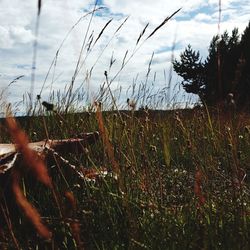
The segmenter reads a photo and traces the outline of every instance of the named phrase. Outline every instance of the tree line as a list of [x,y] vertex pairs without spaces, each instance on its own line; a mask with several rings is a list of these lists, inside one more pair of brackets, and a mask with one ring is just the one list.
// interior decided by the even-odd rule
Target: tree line
[[208,57],[203,61],[198,51],[193,50],[192,46],[188,45],[184,51],[180,55],[180,60],[175,59],[173,62],[174,71],[183,78],[181,83],[186,92],[196,94],[199,96],[201,102],[209,106],[223,105],[233,100],[234,103],[237,109],[242,109],[250,111],[250,21],[241,36],[239,33],[238,28],[234,28],[230,35],[226,30],[223,34],[214,36],[211,41],[208,50]]

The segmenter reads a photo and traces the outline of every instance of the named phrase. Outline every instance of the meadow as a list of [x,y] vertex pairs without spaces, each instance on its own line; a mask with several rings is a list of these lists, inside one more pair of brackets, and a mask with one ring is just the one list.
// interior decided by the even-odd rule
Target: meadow
[[[11,184],[11,176],[1,191],[3,201],[1,209],[7,220],[2,225],[1,245],[7,249],[18,246],[19,249],[138,249],[248,249],[250,226],[249,204],[250,116],[238,114],[225,120],[215,112],[211,115],[203,109],[168,111],[141,111],[111,112],[99,113],[101,117],[94,113],[64,117],[63,121],[54,113],[28,123],[23,121],[23,128],[29,126],[29,139],[35,141],[46,138],[47,132],[51,139],[73,138],[84,132],[100,131],[100,138],[92,145],[85,145],[82,151],[63,155],[70,163],[48,162],[48,173],[53,183],[53,190],[38,182],[38,177],[28,171],[22,172],[21,188],[29,202],[39,211],[42,222],[53,235],[46,240],[41,237],[23,211],[15,205],[9,205],[8,199],[15,204],[16,195],[6,189]],[[6,135],[6,128],[2,127],[0,136]],[[71,169],[70,164],[74,165],[77,169]]]
[[[209,108],[204,105],[186,109],[158,110],[144,106],[139,108],[135,103],[144,103],[148,96],[152,96],[146,80],[134,95],[137,102],[127,101],[126,110],[120,110],[117,105],[116,98],[110,87],[115,78],[109,79],[108,72],[104,72],[105,82],[97,96],[96,101],[88,111],[77,113],[76,103],[81,101],[78,90],[74,91],[74,80],[79,72],[82,56],[81,54],[74,75],[65,94],[50,97],[50,103],[41,100],[41,95],[37,95],[35,106],[28,106],[27,111],[28,116],[14,119],[9,117],[0,121],[0,133],[1,143],[15,143],[17,152],[21,152],[21,158],[0,157],[0,245],[2,249],[250,249],[250,191],[249,187],[250,161],[250,114],[231,109]],[[60,154],[56,151],[44,149],[40,154],[29,149],[28,143],[43,140],[80,139],[86,133],[97,131],[98,136],[93,143],[80,144],[80,148],[74,151],[66,149]],[[129,58],[125,56],[119,74],[141,46],[139,42],[144,43],[160,29],[178,10],[160,24],[144,39],[147,25],[139,35],[134,52]],[[84,44],[82,53],[91,53],[87,48],[93,46]],[[156,93],[154,100],[162,100],[162,91]],[[3,173],[2,166],[11,166],[9,170]],[[102,35],[108,23],[97,37],[97,41]],[[50,69],[55,65],[56,56]]]

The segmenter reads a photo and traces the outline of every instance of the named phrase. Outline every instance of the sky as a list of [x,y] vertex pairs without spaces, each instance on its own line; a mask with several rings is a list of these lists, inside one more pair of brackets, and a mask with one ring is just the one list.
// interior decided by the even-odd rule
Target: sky
[[[85,0],[43,0],[39,21],[38,35],[36,37],[37,1],[31,0],[0,0],[0,97],[1,101],[0,106],[3,110],[5,104],[11,103],[16,112],[21,112],[29,101],[27,97],[32,89],[31,84],[32,63],[34,56],[34,42],[37,41],[34,89],[32,92],[34,97],[40,93],[43,100],[48,101],[53,91],[56,102],[66,92],[71,82],[80,55],[80,67],[73,87],[83,98],[86,105],[95,101],[98,92],[105,81],[104,71],[107,71],[109,82],[112,78],[110,86],[120,108],[124,107],[127,98],[133,99],[138,97],[133,91],[134,83],[137,89],[141,86],[147,84],[151,94],[151,98],[144,100],[146,104],[153,106],[164,92],[159,92],[156,98],[153,94],[162,89],[166,91],[170,89],[168,93],[169,102],[174,99],[176,103],[185,103],[190,97],[186,95],[179,84],[181,80],[171,69],[171,61],[173,56],[178,59],[179,55],[189,43],[196,50],[200,51],[201,56],[205,59],[207,55],[207,50],[212,37],[218,33],[219,7],[219,0],[125,0],[98,0],[98,7],[106,7],[97,11],[90,22],[91,15],[85,15],[93,9],[95,1]],[[238,27],[241,34],[250,20],[250,0],[221,0],[221,15],[220,32]],[[149,34],[169,16],[180,8],[182,9],[153,35],[148,39]],[[144,35],[136,46],[136,41],[147,23],[149,23]],[[87,49],[91,35],[96,43],[87,53]],[[112,19],[98,40],[99,34],[110,19]],[[85,46],[82,55],[80,51],[86,36]],[[121,28],[117,32],[117,28],[129,17]],[[91,77],[86,77],[93,66]],[[125,65],[123,70],[117,75],[125,61]],[[148,74],[150,60],[154,52],[153,57]],[[110,61],[114,62],[110,68]],[[13,82],[16,77],[21,78]],[[170,86],[169,79],[172,74]],[[56,64],[54,60],[56,55]],[[141,89],[140,93],[144,93]]]

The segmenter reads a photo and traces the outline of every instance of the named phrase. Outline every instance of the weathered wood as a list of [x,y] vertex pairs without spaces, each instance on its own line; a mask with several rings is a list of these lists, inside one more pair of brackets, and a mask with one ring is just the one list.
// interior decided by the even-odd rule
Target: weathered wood
[[[99,134],[96,130],[96,132],[80,134],[78,138],[74,138],[59,140],[45,140],[37,142],[33,142],[28,144],[29,148],[36,152],[41,156],[45,157],[49,150],[53,150],[59,154],[70,153],[78,153],[82,152],[84,147],[88,145],[94,144],[99,138]],[[0,175],[4,174],[13,167],[14,167],[18,160],[22,157],[16,148],[15,144],[0,144]]]

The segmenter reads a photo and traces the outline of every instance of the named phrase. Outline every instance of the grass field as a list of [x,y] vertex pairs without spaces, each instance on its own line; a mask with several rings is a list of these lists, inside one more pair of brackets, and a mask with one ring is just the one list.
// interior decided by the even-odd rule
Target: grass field
[[[64,116],[62,121],[55,112],[44,118],[34,118],[32,122],[22,122],[24,128],[28,126],[30,139],[34,141],[46,138],[47,133],[51,139],[59,139],[73,137],[83,132],[100,130],[100,139],[93,145],[85,146],[81,152],[70,154],[65,153],[63,157],[76,167],[76,172],[67,163],[49,162],[48,171],[53,183],[53,189],[38,182],[38,177],[28,171],[22,172],[20,181],[21,189],[28,201],[39,211],[42,222],[52,234],[45,240],[34,227],[32,219],[28,218],[24,211],[15,205],[16,194],[7,190],[8,184],[1,188],[2,203],[1,210],[6,216],[1,225],[1,245],[6,248],[19,247],[19,249],[185,249],[249,249],[250,220],[249,185],[250,141],[250,118],[246,114],[224,115],[214,112],[209,113],[203,109],[193,109],[168,112],[152,111],[101,112],[78,115]],[[2,127],[1,136],[6,135],[6,129]],[[84,174],[85,178],[79,178],[78,171]]]

